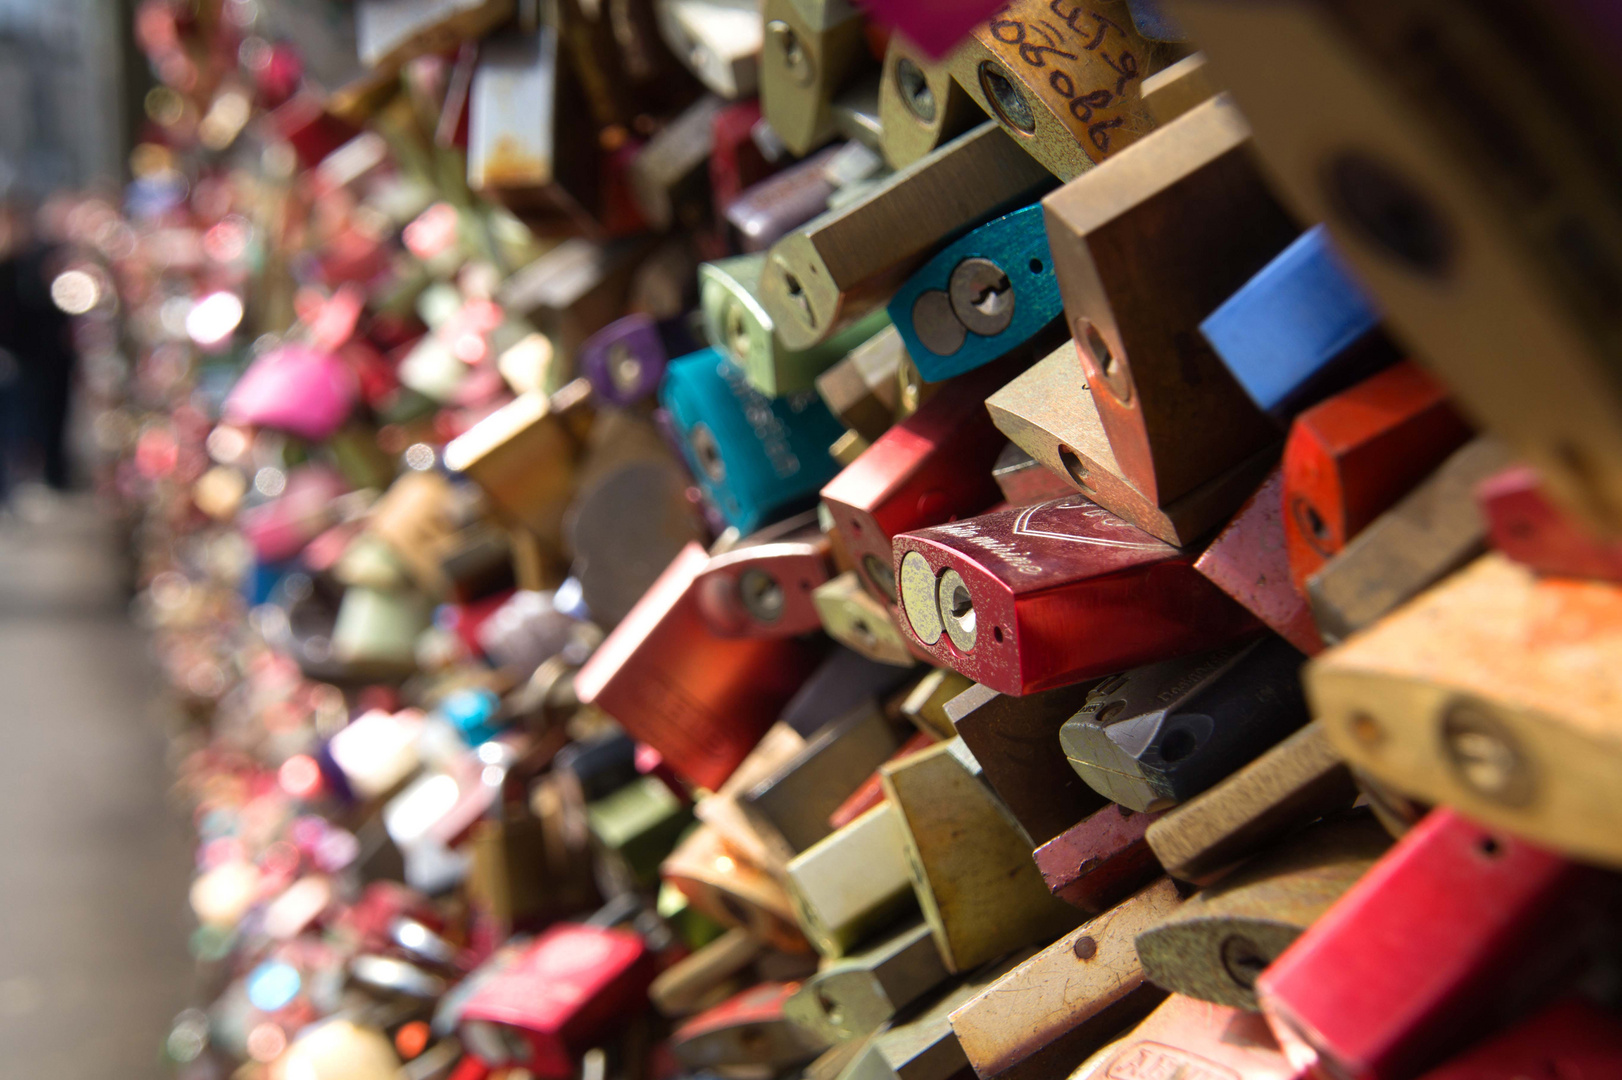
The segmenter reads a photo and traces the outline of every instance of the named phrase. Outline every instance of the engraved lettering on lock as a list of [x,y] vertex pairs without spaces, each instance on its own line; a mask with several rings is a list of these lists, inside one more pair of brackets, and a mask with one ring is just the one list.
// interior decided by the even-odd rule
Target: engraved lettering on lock
[[937,527],[941,532],[976,545],[999,557],[1020,573],[1035,576],[1043,572],[1042,568],[1001,537],[987,536],[971,520]]
[[1243,1080],[1234,1070],[1173,1047],[1153,1042],[1145,1042],[1133,1047],[1111,1065],[1106,1075],[1106,1080]]
[[725,379],[731,392],[742,408],[752,430],[772,464],[773,470],[780,479],[787,479],[799,473],[800,463],[788,445],[786,428],[771,408],[770,402],[750,386],[739,371],[724,362],[717,368]]
[[[1114,45],[1109,31],[1126,38],[1126,32],[1110,18],[1082,6],[1068,7],[1066,0],[1050,0],[1049,9],[1059,23],[1043,18],[1028,22],[1004,14],[987,24],[993,39],[1004,45],[1013,47],[1021,62],[1032,69],[1045,71],[1049,86],[1066,101],[1066,108],[1077,122],[1085,125],[1089,142],[1101,155],[1110,152],[1112,132],[1125,124],[1125,116],[1100,116],[1099,111],[1120,104],[1128,84],[1142,75],[1137,56],[1123,45]],[[1071,73],[1056,61],[1050,68],[1049,59],[1077,61],[1083,52],[1092,54],[1117,74],[1114,86],[1080,90]],[[1071,41],[1061,26],[1067,27],[1077,40]]]
[[1151,538],[1134,539],[1129,535],[1121,539],[1113,539],[1100,536],[1079,535],[1072,531],[1056,531],[1040,527],[1044,520],[1064,514],[1074,513],[1088,520],[1095,528],[1100,527],[1143,537],[1141,531],[1081,496],[1064,497],[1028,507],[1017,517],[1012,530],[1014,535],[1023,535],[1086,545],[1144,551],[1158,551],[1168,546]]

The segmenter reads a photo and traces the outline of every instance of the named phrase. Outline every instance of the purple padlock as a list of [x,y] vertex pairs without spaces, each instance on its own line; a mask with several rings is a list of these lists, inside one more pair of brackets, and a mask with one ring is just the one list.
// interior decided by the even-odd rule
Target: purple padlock
[[685,317],[660,321],[646,314],[634,313],[615,320],[594,334],[581,345],[577,355],[578,364],[601,400],[622,408],[651,398],[658,388],[668,359],[673,355],[684,355],[693,348],[691,333],[687,332]]

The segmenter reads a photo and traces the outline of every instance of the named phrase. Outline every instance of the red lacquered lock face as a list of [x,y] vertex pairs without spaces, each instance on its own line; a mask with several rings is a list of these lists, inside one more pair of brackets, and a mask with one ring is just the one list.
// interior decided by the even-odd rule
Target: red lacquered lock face
[[910,417],[893,426],[822,489],[822,498],[865,586],[889,603],[898,598],[891,570],[891,547],[895,535],[979,512],[997,502],[1000,492],[990,471],[1003,444],[984,406],[984,397],[1013,374],[1003,365],[991,365],[947,384]]
[[738,548],[712,558],[694,583],[705,618],[711,630],[722,636],[780,638],[815,632],[823,625],[812,601],[812,591],[829,580],[831,567],[827,537],[813,530],[811,534]]
[[671,1036],[671,1052],[684,1065],[693,1070],[732,1065],[771,1065],[776,1071],[814,1056],[820,1048],[815,1039],[785,1017],[783,1005],[799,988],[799,982],[766,982],[746,990],[684,1022]]
[[1529,1019],[1485,1041],[1446,1064],[1426,1074],[1423,1080],[1605,1080],[1622,1075],[1622,1019],[1580,998],[1567,998],[1552,1004]]
[[1600,541],[1548,500],[1541,488],[1536,472],[1528,466],[1516,466],[1484,482],[1477,488],[1477,499],[1488,524],[1491,545],[1510,558],[1544,574],[1593,578],[1622,583],[1622,543]]
[[1161,871],[1144,837],[1148,826],[1163,815],[1159,813],[1140,813],[1110,803],[1036,849],[1032,855],[1051,893],[1089,914],[1100,914]]
[[1325,647],[1306,599],[1291,577],[1283,517],[1283,466],[1273,469],[1267,479],[1195,562],[1196,569],[1307,656],[1318,654]]
[[544,1080],[562,1080],[575,1074],[575,1057],[619,1015],[638,1006],[653,976],[651,958],[640,936],[627,931],[560,923],[542,934],[521,957],[486,981],[464,1006],[460,1025],[464,1041],[475,1055],[491,1064],[518,1064]]
[[902,627],[934,660],[1000,692],[1019,695],[1108,674],[1151,661],[1217,647],[1257,631],[1254,618],[1192,568],[1194,553],[1177,549],[1129,525],[1078,494],[1034,506],[1003,511],[898,536],[892,550],[903,603]]
[[684,549],[575,676],[576,692],[582,702],[599,706],[633,736],[658,750],[668,765],[684,778],[714,791],[749,752],[821,658],[821,646],[796,638],[723,638],[710,631],[693,583],[710,559],[702,546],[692,542]]
[[1283,518],[1291,576],[1297,588],[1366,525],[1401,498],[1471,436],[1469,427],[1449,403],[1444,389],[1415,365],[1403,361],[1298,415],[1291,429],[1283,457]]
[[1255,986],[1266,1017],[1292,1060],[1338,1080],[1392,1080],[1414,1076],[1480,1034],[1513,1019],[1513,1011],[1570,982],[1589,946],[1593,922],[1578,905],[1596,884],[1597,874],[1507,834],[1486,829],[1444,808],[1431,812],[1260,976]]
[[1174,994],[1110,1050],[1093,1061],[1091,1067],[1074,1073],[1073,1080],[1241,1080],[1304,1080],[1304,1073],[1287,1060],[1261,1017],[1232,1007],[1218,1005]]

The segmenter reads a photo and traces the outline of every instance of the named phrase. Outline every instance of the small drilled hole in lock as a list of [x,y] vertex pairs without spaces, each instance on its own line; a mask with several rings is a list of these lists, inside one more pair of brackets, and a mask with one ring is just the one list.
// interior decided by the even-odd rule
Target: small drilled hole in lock
[[702,423],[698,423],[692,428],[689,438],[695,456],[706,477],[716,484],[724,483],[726,475],[726,468],[715,437],[708,427]]
[[1035,116],[1030,104],[1014,79],[1001,64],[988,60],[981,63],[978,70],[979,79],[982,91],[1000,120],[1024,134],[1034,134],[1036,127]]
[[902,101],[913,116],[926,125],[933,122],[937,113],[935,96],[923,72],[911,58],[902,57],[898,60],[895,70],[895,80]]
[[996,643],[1001,643],[1003,640],[1003,632],[1000,626],[994,626],[993,631],[993,638]]
[[837,1002],[820,989],[817,993],[817,1000],[829,1021],[834,1024],[842,1026],[843,1022],[842,1010]]
[[1367,745],[1374,745],[1383,740],[1385,734],[1381,725],[1375,717],[1365,712],[1357,712],[1352,715],[1348,722],[1348,727],[1352,734],[1358,741]]
[[852,622],[852,631],[857,640],[870,647],[877,643],[877,636],[865,620],[858,618]]
[[1071,479],[1079,486],[1085,490],[1091,492],[1095,489],[1090,482],[1090,472],[1078,454],[1071,448],[1061,444],[1058,448],[1058,454],[1061,464]]
[[1502,846],[1498,840],[1491,836],[1485,836],[1478,843],[1478,849],[1485,857],[1495,858],[1502,854]]
[[1045,268],[1043,261],[1037,258],[1030,259],[1028,266],[1031,273],[1043,273]]
[[1197,749],[1198,741],[1193,733],[1185,729],[1174,729],[1166,734],[1161,742],[1160,749],[1162,760],[1172,763],[1186,759]]
[[1291,503],[1290,510],[1298,530],[1310,546],[1320,554],[1326,557],[1333,555],[1333,538],[1329,525],[1324,517],[1306,498],[1298,496]]

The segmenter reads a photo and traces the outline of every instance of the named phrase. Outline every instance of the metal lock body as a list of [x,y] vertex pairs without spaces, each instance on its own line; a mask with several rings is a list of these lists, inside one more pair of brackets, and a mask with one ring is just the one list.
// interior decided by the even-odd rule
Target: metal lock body
[[1137,668],[1107,679],[1095,687],[1081,710],[1063,726],[1061,742],[1073,768],[1101,795],[1140,812],[1165,809],[1206,790],[1306,723],[1309,717],[1300,688],[1301,654],[1281,639],[1269,637],[1250,643]]
[[1436,470],[1352,538],[1340,552],[1307,578],[1305,592],[1324,640],[1332,645],[1360,631],[1484,552],[1488,530],[1472,493],[1478,484],[1512,463],[1506,446],[1490,436],[1480,436],[1452,453]]
[[1566,986],[1592,955],[1594,922],[1609,890],[1599,888],[1597,874],[1507,834],[1483,828],[1446,809],[1433,810],[1256,979],[1256,992],[1269,1023],[1292,1063],[1331,1075],[1381,1080],[1415,1076],[1470,1040]]
[[810,349],[790,350],[778,339],[772,319],[760,302],[759,293],[766,257],[762,252],[703,264],[699,268],[700,294],[706,329],[710,340],[739,368],[752,386],[770,398],[812,389],[818,376],[889,324],[888,313],[877,310]]
[[649,226],[662,233],[675,227],[695,231],[708,225],[712,207],[710,184],[710,158],[714,145],[714,127],[726,104],[717,96],[705,95],[682,111],[655,134],[633,156],[626,171],[633,199]]
[[863,950],[827,965],[803,983],[799,991],[785,1004],[786,1015],[829,1043],[866,1037],[884,1028],[891,1019],[948,979],[948,974],[927,924],[918,919]]
[[1528,466],[1516,466],[1479,484],[1475,493],[1486,521],[1492,547],[1508,558],[1544,574],[1622,582],[1622,544],[1601,538],[1553,504],[1543,492],[1537,472]]
[[403,678],[417,667],[416,646],[418,637],[429,627],[432,613],[432,600],[414,589],[385,589],[351,585],[343,591],[331,630],[329,656],[340,665],[344,679],[362,682],[380,681],[389,682]]
[[1099,915],[1160,874],[1160,870],[1145,838],[1146,829],[1163,815],[1138,813],[1114,804],[1106,804],[1036,849],[1032,855],[1051,893],[1088,915]]
[[692,822],[691,808],[675,796],[665,782],[653,776],[644,776],[587,806],[588,818],[592,833],[602,849],[614,853],[639,888],[658,882],[660,865]]
[[451,588],[440,559],[452,546],[464,516],[467,501],[441,473],[411,471],[398,476],[373,506],[367,522],[368,531],[389,546],[418,586],[431,596],[443,596]]
[[1284,1057],[1261,1016],[1173,994],[1131,1031],[1087,1060],[1073,1075],[1074,1080],[1115,1080],[1121,1078],[1219,1077],[1225,1080],[1240,1076],[1247,1080],[1301,1080],[1300,1070]]
[[[1466,410],[1538,468],[1559,501],[1610,534],[1622,527],[1622,411],[1613,345],[1618,313],[1613,286],[1622,214],[1606,150],[1617,129],[1617,107],[1607,80],[1613,61],[1580,15],[1524,4],[1493,12],[1466,4],[1371,3],[1332,11],[1305,6],[1235,8],[1208,0],[1181,0],[1174,13],[1209,55],[1217,82],[1231,90],[1255,125],[1257,146],[1284,197],[1304,221],[1325,221],[1351,266],[1379,303],[1394,332],[1443,377]],[[1540,27],[1536,48],[1505,29],[1519,20]],[[1558,90],[1539,74],[1554,66],[1570,74]]]
[[746,534],[814,504],[816,492],[838,469],[826,449],[843,431],[820,400],[811,392],[769,400],[749,385],[739,370],[712,348],[678,359],[670,364],[659,400],[675,422],[689,468],[710,501],[731,524]]
[[1139,1022],[1164,999],[1164,993],[1146,979],[1133,942],[1137,934],[1174,913],[1182,902],[1174,883],[1163,877],[1100,917],[1078,927],[1019,966],[951,1014],[952,1027],[978,1077],[1017,1080],[1058,1080],[1069,1075],[1078,1063],[1123,1029]]
[[689,1016],[719,1003],[738,989],[739,975],[744,975],[765,948],[765,944],[741,927],[735,927],[664,969],[653,981],[649,989],[649,1001],[663,1016],[674,1019]]
[[1016,444],[1010,443],[1001,450],[993,466],[992,474],[1005,502],[1012,506],[1022,507],[1063,497],[1074,489],[1069,481],[1034,458]]
[[532,33],[507,32],[482,41],[468,93],[467,179],[469,187],[515,211],[544,218],[559,218],[588,233],[600,230],[596,216],[602,213],[596,129],[587,116],[569,107],[581,90],[567,59],[559,55],[558,33],[549,26]]
[[717,830],[703,824],[688,834],[661,866],[661,877],[687,897],[694,908],[727,927],[741,926],[773,948],[792,953],[808,953],[808,946],[796,923],[792,904],[782,885],[763,870],[743,860],[740,853],[723,842]]
[[948,65],[910,42],[903,33],[892,33],[886,50],[879,92],[879,114],[882,153],[891,168],[904,168],[987,118],[966,91],[953,79]]
[[412,57],[454,49],[461,41],[482,38],[512,16],[515,8],[514,0],[418,0],[403,4],[390,0],[360,0],[354,8],[356,47],[361,62],[370,68],[394,71]]
[[1487,1038],[1453,1060],[1425,1074],[1423,1080],[1509,1080],[1542,1074],[1575,1080],[1601,1080],[1622,1070],[1622,1036],[1613,1013],[1575,995],[1559,1000],[1498,1035]]
[[1275,424],[1255,405],[1199,334],[1199,323],[1299,235],[1299,229],[1275,200],[1249,155],[1249,130],[1237,109],[1221,95],[1189,111],[1105,165],[1086,173],[1045,199],[1050,246],[1079,359],[1123,477],[1155,505],[1164,506],[1230,468],[1277,438]]
[[758,0],[654,0],[660,31],[671,51],[712,92],[728,99],[745,98],[755,93],[758,83],[759,61],[763,37],[763,27]]
[[1276,446],[1268,445],[1164,506],[1158,505],[1127,479],[1109,440],[1095,395],[1090,391],[1085,373],[1076,365],[1076,346],[1069,340],[986,399],[986,409],[1001,432],[1050,471],[1065,478],[1067,490],[1077,491],[1118,517],[1173,546],[1192,544],[1231,513],[1246,497],[1277,458]]
[[939,382],[993,362],[1024,346],[1043,356],[1065,335],[1060,299],[1040,203],[1031,205],[983,224],[942,249],[902,284],[889,304],[888,312],[924,382]]
[[831,570],[829,543],[819,530],[811,529],[756,543],[747,543],[712,558],[695,583],[710,629],[724,636],[788,637],[816,631],[823,625],[812,598],[815,589],[829,581]]
[[1032,860],[1028,840],[982,781],[958,758],[951,743],[943,743],[880,769],[887,798],[899,815],[914,891],[948,968],[959,973],[1016,949],[1047,940],[1077,924],[1078,912],[1050,895]]
[[1196,52],[1179,60],[1144,79],[1141,89],[1143,99],[1157,125],[1165,125],[1216,95],[1218,89],[1213,83],[1204,54]]
[[[884,801],[881,771],[876,771],[829,815],[829,826],[837,830]],[[916,730],[885,763],[899,761],[928,748],[940,740],[934,734]]]
[[765,982],[741,992],[726,1001],[684,1021],[670,1036],[669,1048],[676,1061],[689,1070],[704,1070],[749,1067],[769,1070],[774,1074],[815,1057],[826,1047],[789,1020],[784,1013],[784,1004],[798,988],[797,983]]
[[763,115],[792,154],[803,157],[834,137],[837,131],[833,102],[873,61],[867,51],[862,15],[848,0],[764,0],[762,15],[765,38],[761,52],[760,93]]
[[1196,569],[1291,644],[1310,657],[1326,647],[1307,600],[1291,579],[1283,519],[1283,469],[1277,465],[1194,563]]
[[1200,333],[1257,406],[1277,419],[1285,419],[1328,395],[1362,379],[1398,359],[1393,345],[1376,332],[1380,315],[1341,261],[1322,225],[1307,230],[1200,323]]
[[1306,580],[1375,518],[1399,500],[1470,437],[1470,428],[1449,402],[1444,389],[1415,365],[1404,361],[1301,413],[1293,422],[1284,450],[1284,525],[1293,581],[1304,591]]
[[912,667],[917,659],[899,626],[897,612],[864,588],[855,571],[845,571],[813,590],[812,598],[824,631],[837,642],[869,659],[902,667]]
[[1257,1012],[1255,978],[1354,884],[1390,846],[1391,838],[1369,812],[1353,812],[1321,821],[1251,859],[1219,883],[1200,892],[1167,919],[1137,934],[1137,950],[1148,978],[1168,991]]
[[1222,645],[1255,633],[1252,617],[1192,569],[1192,557],[1128,525],[1080,495],[1018,509],[1000,511],[895,537],[894,556],[903,607],[902,629],[934,659],[995,690],[1016,696],[1117,672],[1136,664]]
[[697,543],[688,545],[574,677],[576,691],[583,704],[594,704],[615,719],[628,733],[659,750],[666,764],[690,782],[715,790],[738,766],[819,661],[821,648],[800,639],[721,638],[708,631],[692,583],[709,559]]
[[821,490],[821,499],[860,579],[875,595],[894,602],[899,598],[892,567],[892,540],[902,533],[977,513],[994,504],[999,493],[990,471],[1000,447],[984,405],[985,395],[1005,377],[1005,370],[992,367],[942,387],[907,418],[895,424]]
[[652,399],[659,388],[666,366],[672,357],[689,354],[696,346],[682,318],[660,321],[647,314],[633,313],[612,321],[582,342],[576,356],[576,367],[590,382],[596,394],[606,403],[620,407],[629,407]]
[[882,802],[841,829],[824,837],[788,862],[785,877],[800,927],[815,949],[824,957],[840,958],[884,926],[914,908],[914,895],[896,809]]
[[793,348],[810,348],[885,303],[900,280],[939,242],[1001,210],[1030,200],[1052,183],[1048,174],[989,120],[885,179],[851,201],[786,234],[770,248],[760,296],[784,343]]
[[794,756],[804,745],[805,739],[790,725],[779,720],[771,726],[745,759],[720,787],[698,801],[695,806],[695,815],[716,833],[725,847],[741,856],[743,861],[776,877],[781,877],[783,865],[777,858],[775,849],[761,835],[753,819],[744,814],[738,802],[740,795]]
[[576,1056],[593,1044],[623,1010],[640,1006],[655,970],[641,937],[629,931],[560,923],[542,933],[515,961],[481,981],[463,1007],[458,1031],[463,1043],[473,1055],[490,1066],[515,1064],[549,1080],[565,1080],[576,1072]]
[[890,702],[894,694],[910,680],[911,674],[894,666],[874,661],[848,649],[835,648],[782,711],[779,720],[810,740],[847,718],[859,707],[878,702],[883,704],[887,716],[894,714]]
[[724,214],[734,246],[743,253],[763,252],[784,235],[827,211],[830,199],[841,189],[833,174],[834,165],[844,151],[844,145],[835,145],[817,152],[752,185],[727,204]]
[[1540,577],[1499,555],[1490,553],[1312,663],[1305,672],[1308,697],[1336,749],[1353,768],[1426,803],[1446,805],[1541,844],[1605,865],[1622,866],[1622,817],[1611,794],[1622,748],[1615,666],[1622,661],[1622,640],[1612,628],[1622,615],[1622,589],[1614,584]]
[[919,731],[935,740],[950,739],[956,736],[955,727],[946,713],[946,704],[975,685],[972,680],[950,669],[930,667],[902,702],[901,712]]
[[896,420],[900,412],[900,370],[907,355],[898,330],[892,325],[887,325],[816,377],[815,384],[818,393],[841,423],[870,443],[877,440]]
[[1174,878],[1203,886],[1214,884],[1231,867],[1277,843],[1307,823],[1350,806],[1360,793],[1354,779],[1332,747],[1321,723],[1313,721],[1201,794],[1172,809],[1148,826],[1145,837],[1158,862]]
[[768,777],[739,795],[740,806],[757,824],[759,830],[778,851],[784,863],[829,835],[828,816],[894,753],[900,740],[876,701],[869,698],[810,736],[802,750]]
[[1059,730],[1084,702],[1091,685],[1084,683],[1015,698],[976,684],[946,703],[945,716],[981,767],[983,776],[1024,830],[1033,846],[1041,846],[1102,807],[1102,801],[1066,764],[1057,750]]
[[602,243],[579,238],[566,240],[511,275],[500,287],[498,301],[510,312],[522,315],[548,336],[561,363],[573,364],[581,346],[589,337],[623,314],[631,281],[648,248],[639,240]]
[[1015,0],[973,30],[947,61],[955,79],[985,112],[999,122],[1031,156],[1061,180],[1069,181],[1151,132],[1155,124],[1141,98],[1141,80],[1164,64],[1171,54],[1143,38],[1132,24],[1126,3],[1114,0],[1085,5],[1062,0]]

